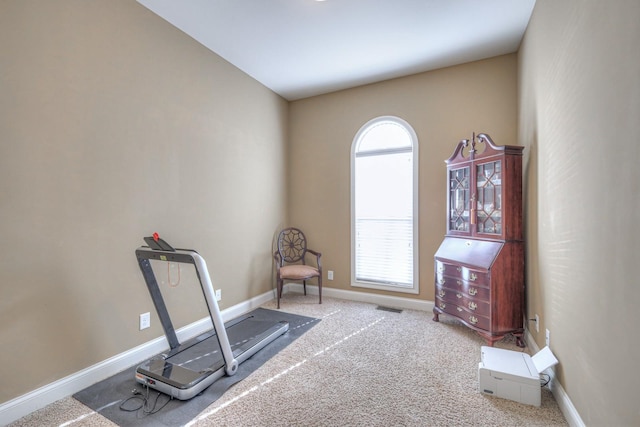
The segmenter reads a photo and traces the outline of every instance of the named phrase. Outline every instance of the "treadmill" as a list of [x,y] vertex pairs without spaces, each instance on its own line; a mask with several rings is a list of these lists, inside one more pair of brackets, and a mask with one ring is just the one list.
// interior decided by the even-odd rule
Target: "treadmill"
[[[180,400],[188,400],[197,395],[217,380],[226,375],[231,376],[236,373],[240,364],[288,331],[289,327],[288,322],[282,321],[274,323],[255,319],[250,315],[243,315],[224,324],[216,299],[205,261],[196,251],[188,249],[175,249],[155,233],[152,237],[143,238],[148,245],[136,249],[137,259],[170,347],[168,351],[142,363],[136,368],[135,377],[137,382]],[[153,267],[168,263],[190,264],[194,267],[196,276],[199,282],[213,326],[212,330],[181,343],[178,339],[157,279]]]

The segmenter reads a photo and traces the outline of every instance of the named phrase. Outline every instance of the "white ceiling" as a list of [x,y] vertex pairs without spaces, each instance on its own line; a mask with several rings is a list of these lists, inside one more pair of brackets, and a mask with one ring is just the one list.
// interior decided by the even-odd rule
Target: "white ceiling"
[[142,4],[284,98],[293,100],[444,67],[482,59],[517,51],[536,0],[227,0],[137,0]]

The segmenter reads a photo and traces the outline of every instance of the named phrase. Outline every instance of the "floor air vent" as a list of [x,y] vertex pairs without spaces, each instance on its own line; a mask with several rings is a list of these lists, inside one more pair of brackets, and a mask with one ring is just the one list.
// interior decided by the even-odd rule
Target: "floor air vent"
[[391,312],[396,313],[400,313],[404,310],[395,308],[381,306],[377,306],[377,308],[375,309],[379,310]]

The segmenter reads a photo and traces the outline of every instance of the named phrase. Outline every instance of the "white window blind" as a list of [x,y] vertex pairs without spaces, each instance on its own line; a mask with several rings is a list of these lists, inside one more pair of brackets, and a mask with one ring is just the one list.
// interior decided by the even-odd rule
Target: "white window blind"
[[409,287],[413,285],[413,254],[411,226],[411,220],[359,219],[356,224],[357,230],[356,269],[356,280],[360,281],[375,282],[398,286],[405,286]]

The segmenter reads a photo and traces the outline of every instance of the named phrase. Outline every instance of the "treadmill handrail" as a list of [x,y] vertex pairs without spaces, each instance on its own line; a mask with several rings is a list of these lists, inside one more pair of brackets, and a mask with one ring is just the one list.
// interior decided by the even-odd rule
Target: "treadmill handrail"
[[[163,251],[143,246],[136,250],[136,254],[139,260],[144,259],[153,259],[171,262],[182,263],[189,263],[194,265],[197,273],[213,325],[221,350],[225,363],[225,370],[228,376],[234,375],[237,372],[238,362],[234,357],[220,310],[215,297],[215,294],[209,273],[204,258],[195,251],[183,249],[172,251]],[[166,339],[170,339],[169,334]]]

